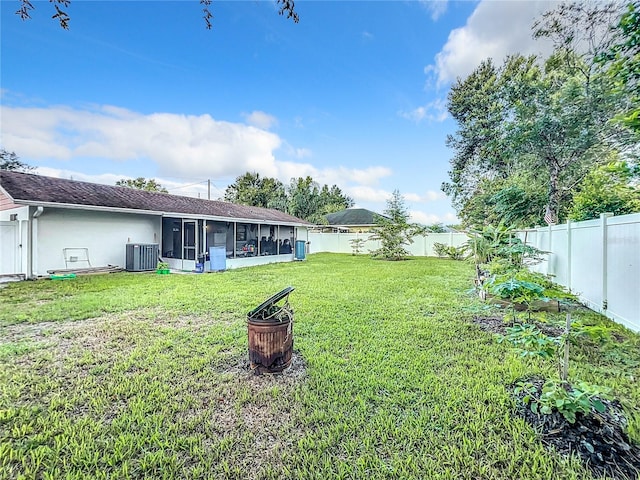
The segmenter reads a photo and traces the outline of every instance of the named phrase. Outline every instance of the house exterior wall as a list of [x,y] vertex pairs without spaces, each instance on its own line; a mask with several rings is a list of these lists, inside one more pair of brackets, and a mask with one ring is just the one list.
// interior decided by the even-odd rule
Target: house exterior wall
[[80,261],[72,265],[66,265],[63,250],[67,248],[87,248],[90,262],[93,267],[112,265],[125,267],[126,243],[161,243],[161,217],[157,216],[122,213],[90,211],[71,209],[45,208],[43,212],[34,222],[34,246],[36,258],[34,258],[34,275],[47,275],[47,270],[87,267],[87,263]]

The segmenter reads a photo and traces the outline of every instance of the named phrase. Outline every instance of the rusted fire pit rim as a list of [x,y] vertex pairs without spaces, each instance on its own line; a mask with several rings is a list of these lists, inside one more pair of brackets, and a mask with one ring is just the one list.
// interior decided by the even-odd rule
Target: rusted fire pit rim
[[[294,287],[289,286],[274,295],[247,314],[248,322],[255,324],[282,323],[287,320],[291,321],[292,312],[289,306],[288,300],[288,296],[294,289]],[[264,317],[265,311],[283,299],[286,299],[284,305],[276,312],[271,312],[267,318]],[[281,313],[285,313],[286,318],[281,318]]]

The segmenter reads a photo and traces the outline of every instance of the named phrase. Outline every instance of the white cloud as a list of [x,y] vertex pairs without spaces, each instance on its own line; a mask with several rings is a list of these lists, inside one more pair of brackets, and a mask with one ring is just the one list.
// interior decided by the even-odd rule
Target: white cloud
[[446,100],[439,98],[423,106],[418,107],[411,111],[407,112],[399,112],[399,115],[411,121],[419,122],[425,119],[431,122],[442,122],[448,118],[448,113],[446,105]]
[[343,183],[347,182],[360,184],[368,186],[376,185],[381,178],[387,177],[392,174],[392,170],[386,167],[378,166],[374,166],[363,169],[348,168],[344,167],[324,169],[321,173],[323,178],[327,180],[323,183]]
[[355,184],[362,186],[369,186],[377,184],[381,178],[389,176],[393,173],[388,167],[374,166],[362,169],[341,167],[333,168],[317,168],[310,164],[306,163],[298,163],[281,161],[277,161],[276,166],[278,171],[276,177],[286,183],[292,178],[310,176],[316,181],[321,184],[338,185],[342,188],[347,188],[348,185]]
[[423,194],[409,193],[402,195],[407,201],[417,203],[425,203],[432,202],[446,198],[446,195],[442,192],[429,190]]
[[367,31],[363,31],[361,34],[362,39],[365,41],[371,41],[374,39],[374,35],[371,33]]
[[425,225],[431,225],[435,223],[454,224],[459,222],[455,214],[448,212],[443,215],[439,215],[431,213],[427,213],[423,211],[411,210],[409,213],[409,217],[411,222],[420,224]]
[[274,126],[278,124],[276,117],[261,111],[254,111],[250,113],[243,115],[245,119],[250,125],[263,129],[267,130]]
[[438,85],[445,85],[469,74],[485,59],[490,57],[500,64],[507,55],[516,53],[527,54],[547,54],[551,52],[551,43],[547,40],[533,40],[532,35],[532,23],[543,13],[558,4],[549,0],[525,1],[500,1],[482,0],[468,19],[465,26],[452,30],[445,45],[435,57],[435,64],[425,67],[426,75],[435,75]]
[[306,148],[297,148],[295,149],[294,150],[294,154],[296,158],[301,158],[299,159],[306,158],[312,156],[312,152],[310,149]]
[[35,108],[21,108],[2,106],[0,112],[3,121],[1,140],[3,147],[19,153],[22,158],[67,160],[73,158],[104,158],[121,161],[148,158],[154,161],[162,175],[175,175],[177,171],[186,176],[192,175],[218,177],[235,175],[239,172],[258,171],[266,175],[276,175],[277,169],[273,151],[281,146],[281,140],[277,135],[252,126],[216,120],[208,115],[182,115],[166,113],[143,114],[112,106],[99,107],[89,110],[78,110],[65,107]]
[[[386,200],[391,194],[374,188],[382,179],[393,174],[392,169],[382,166],[359,168],[335,167],[319,168],[307,162],[285,161],[276,159],[275,151],[282,147],[294,158],[302,159],[312,155],[309,149],[291,147],[276,134],[252,126],[216,120],[208,115],[193,116],[165,113],[143,114],[115,106],[96,106],[85,110],[59,106],[44,108],[24,108],[0,106],[0,113],[3,122],[0,141],[4,148],[18,152],[21,157],[30,160],[85,160],[100,159],[123,162],[135,160],[149,160],[158,166],[145,172],[143,176],[156,178],[166,188],[178,194],[206,194],[206,186],[195,186],[187,191],[180,190],[189,182],[181,183],[163,178],[216,179],[232,179],[249,171],[276,178],[287,184],[291,178],[310,176],[320,184],[335,184],[358,200]],[[42,174],[109,184],[127,176],[113,173],[119,169],[114,163],[109,174],[93,176],[62,169],[39,169]]]
[[[77,171],[47,167],[36,167],[35,173],[46,176],[55,177],[108,185],[115,185],[118,180],[135,178],[128,175],[108,173],[102,174],[87,174]],[[195,197],[208,198],[208,184],[204,181],[198,183],[188,182],[179,182],[166,178],[150,176],[146,178],[153,178],[172,194]],[[221,188],[213,184],[211,186],[211,198],[215,199],[224,197],[224,187]]]
[[112,173],[94,175],[90,175],[75,171],[45,167],[36,167],[35,172],[36,174],[57,178],[73,179],[74,180],[109,185],[114,185],[119,180],[125,178],[131,178],[124,175],[110,174]]
[[448,0],[420,0],[421,2],[427,9],[430,13],[433,21],[437,21],[447,10]]
[[377,189],[367,186],[352,186],[345,189],[345,193],[353,198],[357,205],[362,202],[385,202],[391,198],[391,193],[385,190]]

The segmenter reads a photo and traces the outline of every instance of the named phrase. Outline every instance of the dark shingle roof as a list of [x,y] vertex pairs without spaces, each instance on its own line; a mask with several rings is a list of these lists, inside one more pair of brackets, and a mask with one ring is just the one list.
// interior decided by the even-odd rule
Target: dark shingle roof
[[9,171],[0,171],[0,185],[15,202],[50,203],[68,204],[91,207],[102,207],[170,213],[175,213],[245,219],[286,223],[312,225],[306,221],[276,210],[241,205],[220,201],[216,201],[138,190],[126,187],[112,186]]
[[338,225],[342,226],[357,225],[375,225],[375,217],[380,215],[367,209],[359,208],[350,208],[345,210],[325,215],[329,225]]

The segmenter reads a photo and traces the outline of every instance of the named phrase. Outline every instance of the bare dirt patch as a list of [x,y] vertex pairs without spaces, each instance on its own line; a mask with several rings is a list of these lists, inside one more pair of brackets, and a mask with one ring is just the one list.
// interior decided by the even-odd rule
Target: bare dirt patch
[[[504,317],[500,316],[485,317],[481,316],[475,316],[472,321],[479,326],[479,328],[490,333],[501,335],[505,335],[507,331],[506,328],[513,326],[513,322],[505,322]],[[561,327],[540,322],[531,321],[530,323],[534,325],[544,334],[551,337],[558,337],[562,335],[563,331]]]
[[506,329],[508,325],[504,321],[503,317],[486,317],[476,316],[473,318],[473,322],[478,325],[481,330],[491,333],[503,335],[506,333]]

